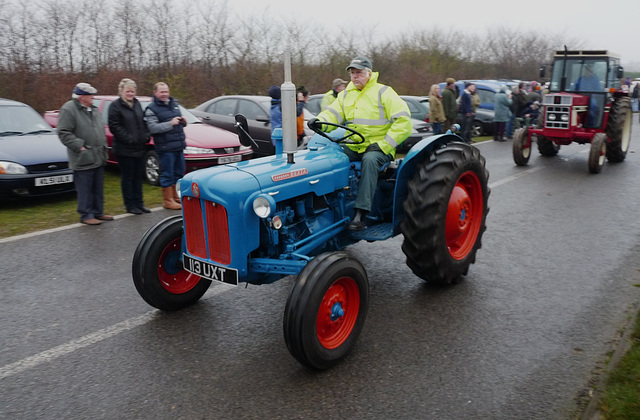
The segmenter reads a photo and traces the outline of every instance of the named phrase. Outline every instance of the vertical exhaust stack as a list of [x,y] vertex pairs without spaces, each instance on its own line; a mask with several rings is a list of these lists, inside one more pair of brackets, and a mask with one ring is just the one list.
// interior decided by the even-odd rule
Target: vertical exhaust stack
[[284,62],[284,70],[285,78],[284,82],[281,86],[282,125],[283,146],[283,150],[287,155],[287,159],[288,163],[294,163],[293,156],[297,149],[297,135],[296,112],[296,87],[291,81],[291,66],[290,53],[285,51]]

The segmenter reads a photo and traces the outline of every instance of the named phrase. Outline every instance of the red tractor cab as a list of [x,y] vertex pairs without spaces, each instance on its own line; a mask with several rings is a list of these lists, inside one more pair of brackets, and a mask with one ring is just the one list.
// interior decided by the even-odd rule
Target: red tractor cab
[[[533,140],[537,143],[539,152],[544,156],[555,156],[562,145],[567,145],[573,142],[581,144],[591,143],[588,165],[590,173],[599,173],[606,159],[612,162],[623,162],[628,151],[631,134],[631,104],[629,92],[622,89],[620,81],[625,75],[618,55],[604,50],[555,51],[548,91],[542,98],[542,109],[538,118],[532,126],[519,129],[514,135],[513,148],[514,161],[519,166],[527,165],[529,159]],[[541,71],[541,78],[545,79],[545,67]]]

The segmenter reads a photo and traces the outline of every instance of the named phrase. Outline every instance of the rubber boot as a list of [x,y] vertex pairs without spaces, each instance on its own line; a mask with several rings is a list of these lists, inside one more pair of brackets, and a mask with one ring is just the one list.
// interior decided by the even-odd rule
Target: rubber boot
[[173,200],[173,194],[172,187],[164,187],[162,188],[163,192],[163,207],[167,209],[175,210],[179,210],[181,209],[181,205],[177,203]]
[[173,193],[172,197],[174,202],[181,207],[181,201],[174,184],[174,185],[171,186],[171,189]]

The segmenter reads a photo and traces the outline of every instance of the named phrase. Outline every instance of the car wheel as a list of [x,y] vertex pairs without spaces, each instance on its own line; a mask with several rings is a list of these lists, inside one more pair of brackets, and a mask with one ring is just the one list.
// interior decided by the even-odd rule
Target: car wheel
[[145,170],[144,175],[145,179],[150,185],[157,186],[159,185],[159,181],[160,167],[158,155],[155,151],[151,150],[146,153],[145,159]]

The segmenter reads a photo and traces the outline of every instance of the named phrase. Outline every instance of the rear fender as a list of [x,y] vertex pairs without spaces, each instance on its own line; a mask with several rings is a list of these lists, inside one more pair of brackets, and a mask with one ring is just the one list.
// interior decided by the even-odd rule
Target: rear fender
[[404,215],[404,211],[403,204],[407,196],[408,190],[408,182],[413,178],[415,170],[416,164],[421,161],[429,154],[448,143],[463,140],[455,134],[443,134],[427,137],[415,144],[405,156],[398,169],[394,192],[393,217],[393,234],[394,236],[400,233],[399,225]]

